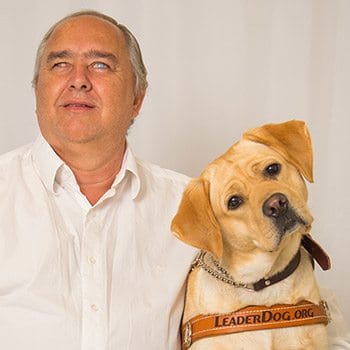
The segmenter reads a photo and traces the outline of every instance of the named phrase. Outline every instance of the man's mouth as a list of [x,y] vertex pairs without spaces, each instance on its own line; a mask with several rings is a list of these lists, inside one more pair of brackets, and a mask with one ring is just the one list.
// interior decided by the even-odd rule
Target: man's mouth
[[81,109],[90,109],[94,108],[94,106],[90,104],[84,103],[67,103],[63,105],[64,108]]

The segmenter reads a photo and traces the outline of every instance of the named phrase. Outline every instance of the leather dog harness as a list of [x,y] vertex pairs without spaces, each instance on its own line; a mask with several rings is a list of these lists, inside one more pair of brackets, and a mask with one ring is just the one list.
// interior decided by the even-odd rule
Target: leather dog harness
[[270,307],[262,306],[248,306],[232,313],[223,314],[200,315],[193,318],[184,324],[182,328],[182,349],[187,349],[196,341],[206,337],[250,331],[279,328],[307,325],[321,323],[328,324],[329,320],[328,309],[326,302],[322,302],[318,305],[312,303],[304,300],[295,305],[283,304],[277,304]]
[[[221,314],[199,315],[190,319],[182,327],[182,349],[184,350],[189,348],[193,342],[206,337],[250,331],[307,325],[320,323],[327,324],[331,321],[326,301],[321,301],[318,305],[305,300],[295,304],[277,304],[269,307],[265,306],[248,306],[231,313]],[[298,251],[284,270],[268,278],[264,278],[255,283],[250,284],[246,284],[235,282],[225,269],[220,266],[215,260],[211,261],[215,264],[216,269],[211,268],[205,261],[206,252],[201,252],[194,262],[192,269],[200,267],[213,276],[218,279],[233,286],[258,291],[282,280],[292,274],[298,266],[300,261],[300,249]],[[314,241],[310,235],[303,236],[301,244],[308,252],[312,258],[316,260],[323,270],[328,270],[330,267],[330,260],[326,252]]]

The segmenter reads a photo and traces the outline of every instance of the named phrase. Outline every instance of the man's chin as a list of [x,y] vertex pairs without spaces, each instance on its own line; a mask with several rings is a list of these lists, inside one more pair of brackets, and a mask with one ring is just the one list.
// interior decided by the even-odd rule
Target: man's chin
[[47,135],[43,134],[43,135],[46,140],[54,149],[59,148],[64,148],[67,146],[71,147],[75,145],[85,145],[92,144],[98,140],[98,135],[95,133],[81,133],[81,131],[76,133],[72,132],[69,132],[61,133],[58,135]]

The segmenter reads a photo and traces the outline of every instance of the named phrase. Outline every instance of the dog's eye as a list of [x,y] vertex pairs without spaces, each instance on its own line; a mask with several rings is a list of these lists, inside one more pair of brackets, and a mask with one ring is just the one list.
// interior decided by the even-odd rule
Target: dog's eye
[[274,163],[267,166],[264,171],[267,176],[271,177],[275,176],[279,174],[281,169],[281,165],[277,163]]
[[233,196],[229,198],[228,203],[227,205],[229,210],[233,210],[238,208],[243,202],[243,198],[239,196]]

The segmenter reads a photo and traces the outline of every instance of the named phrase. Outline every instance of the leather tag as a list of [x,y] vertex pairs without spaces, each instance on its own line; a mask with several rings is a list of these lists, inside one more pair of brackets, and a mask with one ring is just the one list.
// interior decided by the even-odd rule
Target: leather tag
[[331,262],[330,258],[323,248],[310,236],[312,235],[306,234],[308,235],[303,235],[302,241],[302,245],[308,252],[316,261],[323,270],[329,270],[331,267]]

